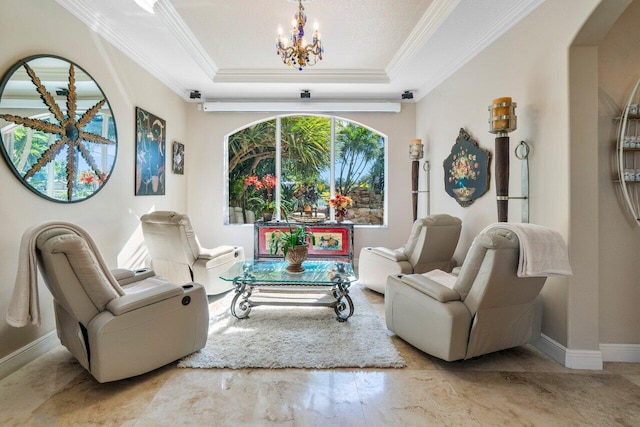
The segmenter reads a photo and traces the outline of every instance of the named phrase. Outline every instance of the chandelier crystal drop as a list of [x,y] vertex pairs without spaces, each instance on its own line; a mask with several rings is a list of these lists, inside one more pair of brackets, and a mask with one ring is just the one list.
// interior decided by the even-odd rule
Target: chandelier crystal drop
[[304,38],[304,29],[307,19],[302,2],[304,0],[298,0],[299,6],[298,12],[294,15],[294,19],[288,42],[282,34],[282,28],[279,28],[276,45],[277,49],[277,53],[285,64],[289,66],[296,66],[301,72],[304,66],[312,66],[322,59],[322,55],[324,51],[317,23],[314,26],[312,42],[309,46]]

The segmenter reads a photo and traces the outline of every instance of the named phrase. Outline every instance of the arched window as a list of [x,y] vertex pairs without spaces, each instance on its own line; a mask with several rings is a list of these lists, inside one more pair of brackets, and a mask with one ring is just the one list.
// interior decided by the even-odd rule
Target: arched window
[[386,224],[385,206],[386,194],[386,136],[360,124],[338,117],[299,115],[277,117],[252,124],[227,136],[226,144],[227,155],[226,224],[242,224],[270,218],[281,219],[281,207],[290,218],[304,222],[336,219],[336,209],[329,203],[339,195],[348,197],[352,202],[346,209],[346,219],[358,225],[378,226]]

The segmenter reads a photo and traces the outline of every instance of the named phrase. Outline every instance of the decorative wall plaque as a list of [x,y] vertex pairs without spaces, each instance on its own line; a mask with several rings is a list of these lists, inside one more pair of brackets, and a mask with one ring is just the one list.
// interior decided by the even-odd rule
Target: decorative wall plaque
[[472,204],[474,200],[485,194],[489,190],[491,153],[487,150],[480,148],[477,142],[461,127],[456,143],[452,146],[451,153],[445,160],[443,164],[444,168],[445,191],[458,202],[461,206],[466,207]]

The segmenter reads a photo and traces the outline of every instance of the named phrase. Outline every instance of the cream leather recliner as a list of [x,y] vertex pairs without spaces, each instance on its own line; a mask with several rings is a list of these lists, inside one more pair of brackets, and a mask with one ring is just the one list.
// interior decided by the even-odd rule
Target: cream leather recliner
[[129,285],[121,287],[111,272],[102,268],[101,255],[93,250],[94,245],[69,228],[53,226],[45,229],[37,235],[35,242],[38,265],[48,288],[53,295],[57,333],[61,342],[96,380],[102,383],[139,375],[160,367],[201,349],[206,343],[208,331],[208,302],[203,286],[194,283],[180,286],[144,274],[142,280],[136,281],[133,271],[127,278],[122,269],[117,272]]
[[396,249],[390,249],[383,247],[365,247],[360,251],[358,269],[359,283],[373,290],[384,294],[388,275],[400,274],[423,273],[436,269],[449,272],[456,264],[453,257],[459,238],[461,230],[461,219],[445,214],[438,214],[415,220],[408,241],[403,247]]
[[233,287],[232,283],[218,278],[221,274],[228,270],[233,263],[244,260],[244,248],[236,246],[219,246],[213,249],[202,248],[193,229],[188,216],[170,211],[157,211],[141,216],[142,230],[147,247],[152,260],[150,265],[158,275],[172,282],[180,284],[193,281],[203,284],[207,293],[211,295],[224,293]]
[[[529,341],[535,311],[534,302],[545,282],[546,277],[517,277],[519,257],[519,240],[513,232],[502,228],[497,228],[476,237],[457,277],[449,276],[454,286],[448,287],[423,275],[395,275],[388,278],[385,299],[385,312],[387,327],[408,343],[427,353],[447,361],[465,359],[525,344]],[[434,276],[433,272],[426,275]]]

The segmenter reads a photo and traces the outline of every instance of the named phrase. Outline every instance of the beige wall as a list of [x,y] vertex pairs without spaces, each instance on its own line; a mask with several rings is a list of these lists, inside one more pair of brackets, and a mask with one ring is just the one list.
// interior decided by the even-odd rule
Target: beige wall
[[[569,176],[570,159],[569,154],[568,51],[573,39],[599,0],[562,1],[548,0],[418,103],[416,136],[429,141],[429,157],[433,162],[432,186],[433,202],[432,211],[453,213],[463,219],[463,234],[457,252],[458,257],[464,257],[473,238],[487,225],[496,221],[495,184],[492,178],[490,191],[467,208],[462,208],[444,192],[442,162],[448,155],[461,126],[479,141],[480,146],[494,151],[494,136],[488,132],[488,106],[494,98],[509,96],[517,103],[518,129],[511,134],[511,165],[510,194],[520,195],[520,161],[512,154],[517,142],[523,140],[530,144],[530,222],[547,226],[559,231],[567,240],[572,252]],[[545,307],[542,332],[566,347],[568,341],[568,280],[564,278],[549,278],[543,292]],[[510,222],[520,222],[520,201],[509,201],[509,218]]]
[[[404,243],[411,223],[409,140],[418,137],[426,143],[426,159],[431,160],[431,213],[449,213],[463,218],[463,232],[456,256],[462,261],[475,234],[496,219],[494,180],[488,193],[464,209],[444,192],[442,162],[447,156],[462,126],[484,147],[493,151],[493,136],[487,131],[488,106],[495,97],[512,96],[517,103],[518,129],[511,134],[511,149],[522,139],[531,144],[531,222],[555,228],[567,238],[575,274],[571,279],[549,279],[543,292],[545,305],[544,333],[569,348],[592,349],[599,343],[640,343],[639,283],[640,230],[629,219],[611,181],[611,144],[616,132],[610,118],[618,114],[635,79],[639,78],[640,7],[635,0],[597,48],[568,46],[600,0],[549,0],[415,105],[404,103],[401,114],[352,114],[343,116],[388,135],[389,228],[360,228],[356,230],[356,254],[362,246],[385,244],[394,247]],[[100,193],[85,202],[67,205],[47,201],[32,194],[15,179],[7,165],[0,166],[2,190],[0,237],[0,316],[4,319],[15,276],[19,238],[26,227],[50,220],[72,221],[84,227],[95,237],[109,265],[134,266],[141,262],[138,216],[155,209],[172,209],[189,213],[203,245],[235,244],[244,246],[251,257],[254,230],[249,226],[223,226],[224,136],[238,128],[273,115],[204,113],[189,105],[52,1],[1,0],[0,37],[4,42],[0,55],[0,71],[8,70],[19,58],[44,53],[62,56],[79,64],[95,78],[111,102],[117,123],[119,142],[118,156],[112,178]],[[186,144],[186,176],[167,174],[167,196],[134,197],[134,110],[137,105],[167,120],[167,146],[175,140]],[[43,326],[14,329],[0,321],[0,359],[54,329],[51,299],[45,287],[40,284]],[[520,161],[511,155],[511,195],[520,194]],[[519,200],[510,202],[510,221],[520,221]],[[592,121],[580,127],[580,121],[597,113],[597,139]],[[420,215],[426,214],[426,193],[420,195]],[[580,92],[580,88],[597,84],[600,92]],[[57,23],[46,35],[31,28],[45,28]],[[626,0],[605,0],[602,4],[626,4]],[[421,170],[421,187],[425,190],[426,176]],[[590,103],[582,112],[576,105]],[[29,30],[22,24],[29,15]]]
[[640,77],[640,0],[634,0],[621,16],[601,42],[598,49],[598,146],[598,193],[599,219],[598,224],[600,248],[599,255],[600,343],[640,344],[640,312],[637,307],[640,300],[640,229],[631,218],[612,178],[611,158],[613,144],[617,137],[617,125],[613,123],[612,118],[620,115],[634,85]]
[[598,258],[599,246],[597,229],[598,213],[598,199],[592,196],[597,185],[597,174],[592,172],[597,169],[598,157],[596,140],[598,131],[597,110],[597,91],[583,88],[597,88],[597,47],[575,47],[570,49],[570,134],[570,205],[571,219],[570,224],[571,248],[570,259],[574,273],[569,283],[568,292],[567,309],[569,325],[580,325],[580,328],[573,328],[569,334],[567,347],[597,349],[599,344],[598,323],[599,312],[598,307]]
[[76,223],[85,228],[96,240],[108,264],[113,267],[131,265],[140,261],[140,257],[133,259],[129,254],[138,254],[135,236],[139,216],[153,209],[186,209],[186,177],[167,173],[167,196],[134,197],[134,157],[135,107],[139,106],[167,120],[167,145],[176,140],[185,143],[188,152],[186,103],[168,89],[51,0],[34,1],[2,0],[0,18],[0,38],[2,45],[0,52],[0,72],[4,73],[21,58],[37,54],[53,54],[69,59],[84,68],[99,84],[108,98],[117,123],[118,139],[118,154],[113,174],[105,187],[95,196],[81,203],[65,204],[50,202],[33,194],[16,179],[4,161],[0,162],[0,180],[2,187],[0,206],[0,217],[4,218],[0,225],[0,359],[55,328],[50,294],[41,280],[40,287],[40,305],[43,317],[42,327],[15,328],[8,326],[4,320],[12,292],[16,272],[18,247],[22,232],[30,226],[53,220],[62,220]]
[[[225,136],[242,127],[274,116],[273,114],[241,113],[216,113],[197,111],[195,106],[189,110],[189,133],[188,138],[191,142],[187,154],[186,172],[190,183],[188,193],[189,205],[188,210],[196,231],[203,246],[208,247],[221,244],[231,244],[243,246],[249,258],[253,253],[253,225],[223,225],[224,187],[226,183],[225,173],[223,169]],[[411,182],[410,162],[408,158],[409,144],[415,137],[415,104],[402,104],[402,112],[396,113],[344,114],[340,116],[372,128],[388,137],[388,228],[355,228],[355,258],[363,246],[389,245],[397,248],[406,242],[412,222],[410,186]]]

